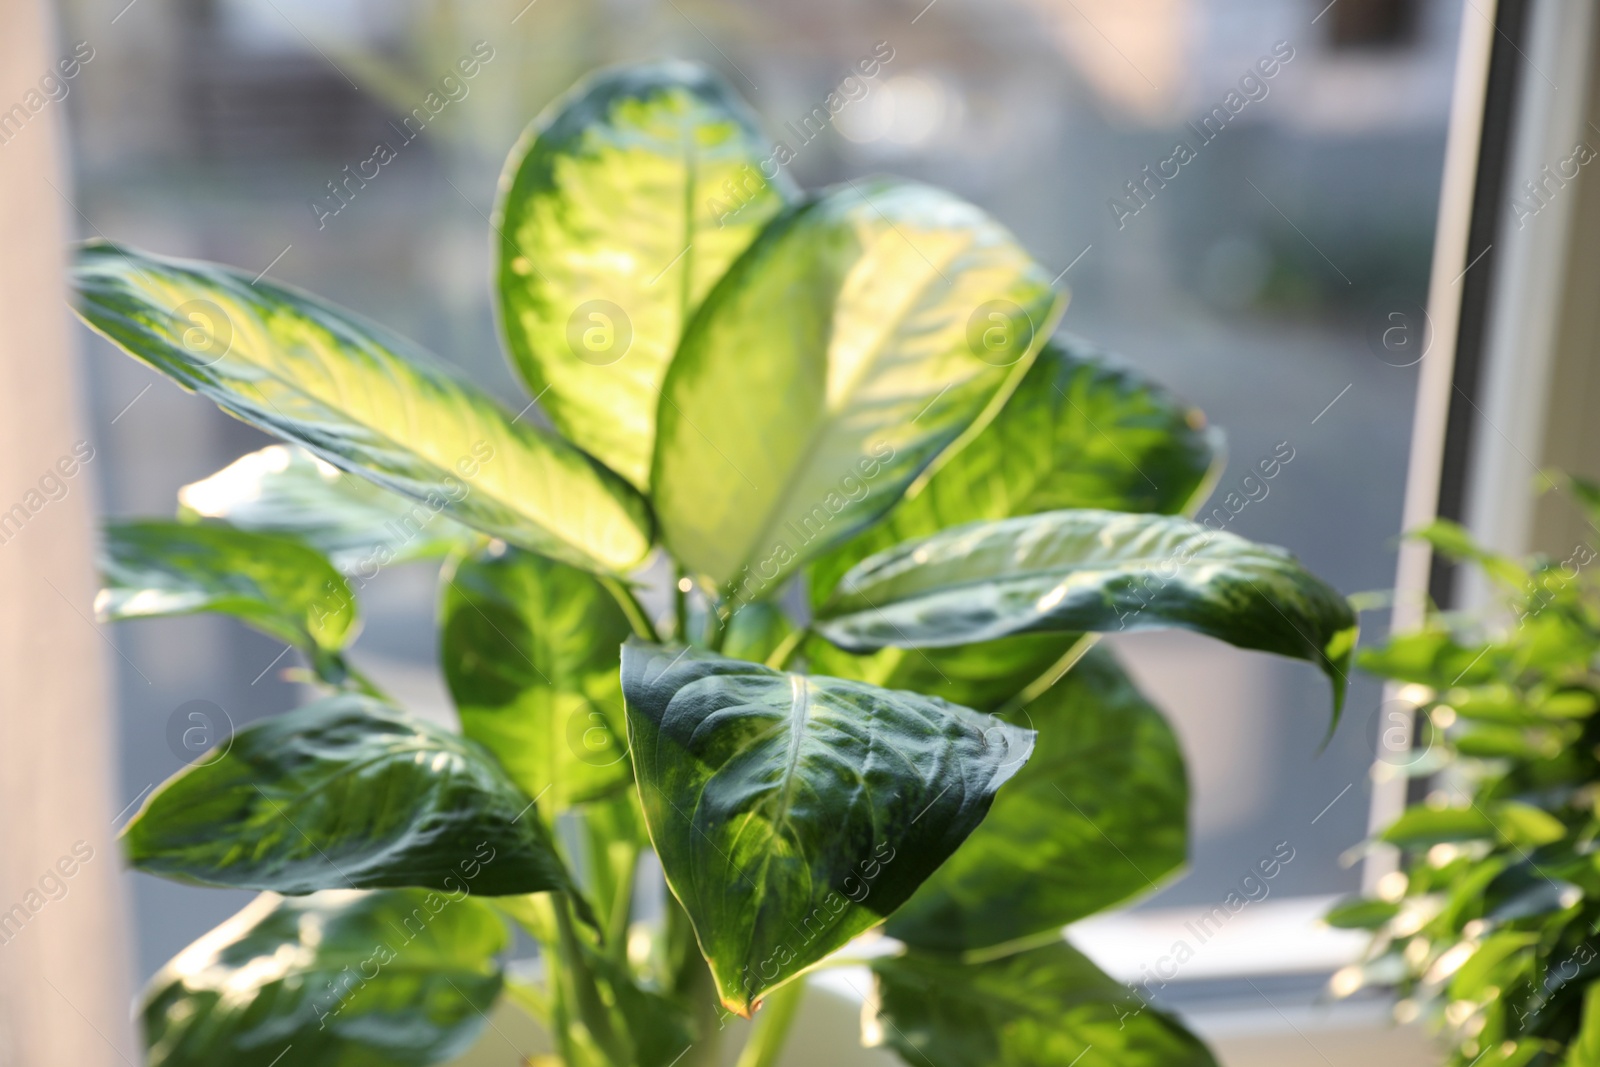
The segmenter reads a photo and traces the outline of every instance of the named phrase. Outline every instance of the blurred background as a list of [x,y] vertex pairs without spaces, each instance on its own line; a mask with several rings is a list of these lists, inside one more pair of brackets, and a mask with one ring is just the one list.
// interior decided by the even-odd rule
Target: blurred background
[[[1287,547],[1346,593],[1391,585],[1417,368],[1378,339],[1398,325],[1426,344],[1423,316],[1390,317],[1425,298],[1457,33],[1471,6],[1455,0],[837,0],[472,0],[60,0],[61,51],[85,41],[93,55],[70,85],[72,216],[79,230],[163,253],[219,260],[313,290],[415,338],[522,408],[525,403],[499,350],[489,300],[489,221],[501,162],[521,130],[552,99],[593,66],[670,55],[715,66],[796,154],[789,172],[808,188],[884,170],[947,186],[1000,218],[1074,293],[1063,327],[1115,350],[1195,404],[1226,431],[1231,459],[1211,504],[1217,505],[1262,458],[1284,461],[1267,494],[1228,519],[1230,531]],[[1356,680],[1343,722],[1324,752],[1329,695],[1316,670],[1177,635],[1116,639],[1142,683],[1175,720],[1191,763],[1193,841],[1190,871],[1136,905],[1141,914],[1218,903],[1258,861],[1286,841],[1295,853],[1271,887],[1272,899],[1311,901],[1355,889],[1360,871],[1340,858],[1365,835],[1380,694],[1372,681]],[[208,617],[115,628],[123,812],[187,758],[171,727],[199,707],[223,730],[294,705],[293,653],[230,622]],[[107,516],[171,515],[177,488],[268,442],[83,331],[96,471]],[[419,712],[448,715],[433,645],[433,571],[393,567],[369,587],[357,663]],[[195,889],[132,874],[138,980],[244,903],[249,894]],[[802,123],[863,57],[883,66],[827,125]],[[1276,981],[1283,996],[1309,1002],[1331,968],[1313,960]],[[1134,943],[1105,936],[1113,973],[1138,972]],[[382,141],[397,149],[375,178],[346,181]],[[481,59],[478,75],[440,87],[461,58]],[[429,121],[407,142],[398,123],[419,107]],[[1386,631],[1382,610],[1364,616],[1369,641]]]

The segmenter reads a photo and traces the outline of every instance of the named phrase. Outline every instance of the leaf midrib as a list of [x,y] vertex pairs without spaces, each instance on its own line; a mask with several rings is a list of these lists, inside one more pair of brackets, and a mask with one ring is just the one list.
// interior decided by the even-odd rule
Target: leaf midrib
[[[344,423],[359,426],[384,446],[386,451],[420,459],[434,472],[448,472],[436,459],[397,439],[390,431],[377,426],[369,419],[355,417],[286,375],[280,361],[246,358],[244,362],[262,372],[263,377],[312,402],[318,410],[338,416],[333,419],[324,418],[317,425],[324,427]],[[251,395],[273,412],[271,418],[258,406],[248,420],[299,425],[307,421],[282,413],[259,386],[259,381],[231,377],[238,385],[237,392],[210,376],[193,375],[183,367],[176,367],[193,385],[224,409],[243,413],[241,399]],[[367,341],[369,345],[382,354],[379,363],[400,365],[412,379],[430,378],[429,370],[449,384],[455,394],[437,406],[459,411],[464,409],[475,424],[485,422],[481,415],[483,408],[503,417],[507,414],[487,396],[473,397],[462,383],[442,369],[417,364],[375,341]],[[477,482],[473,482],[473,491],[487,498],[498,508],[539,531],[546,537],[585,557],[592,558],[585,548],[571,543],[567,538],[514,504],[509,504],[497,493],[487,491]],[[306,443],[297,436],[291,442],[337,466],[346,473],[363,477],[364,466],[349,458]],[[525,455],[530,452],[525,435],[512,428],[509,418],[502,418],[503,425],[485,429],[488,435],[517,446]],[[196,278],[188,268],[174,268],[162,264],[166,270],[183,272],[189,286],[202,289],[216,283],[202,274]],[[249,308],[261,318],[266,308],[259,298],[230,292],[229,296]],[[406,398],[408,429],[427,439],[416,424],[414,411],[410,409],[412,389],[401,389],[400,393]],[[316,370],[329,377],[337,390],[343,387],[322,356],[312,355]],[[113,312],[137,330],[160,337],[152,328],[120,311]],[[625,514],[628,510],[623,502],[615,499],[607,486],[597,478],[595,486]],[[335,335],[334,348],[354,347],[371,362],[372,353]],[[296,306],[296,312],[321,329],[333,333],[326,325]],[[240,281],[226,268],[213,268],[214,272],[231,282]],[[132,292],[133,299],[141,303],[151,302],[139,289]],[[89,326],[121,346],[117,340],[91,321]],[[392,379],[391,366],[386,366],[375,377]],[[407,499],[418,499],[389,486],[379,485]],[[341,326],[355,328],[356,324],[336,315]],[[113,285],[130,288],[126,280],[118,277]],[[354,472],[340,464],[350,464],[360,469]],[[551,456],[538,458],[554,458],[558,448],[551,448]],[[439,382],[430,381],[435,393]],[[141,361],[150,362],[143,356],[135,353]],[[172,359],[161,361],[172,367]],[[110,310],[115,307],[101,303]]]
[[[741,567],[748,563],[752,553],[768,540],[774,525],[779,519],[779,504],[789,499],[803,472],[809,470],[820,449],[820,443],[848,408],[862,384],[870,376],[867,372],[881,361],[886,344],[880,342],[874,346],[872,358],[863,361],[862,368],[836,403],[831,404],[824,398],[821,417],[813,425],[800,452],[785,478],[779,493],[774,496],[761,525],[742,553]],[[923,295],[932,287],[933,277],[924,273],[922,284],[913,291],[913,296],[904,303],[896,316],[887,323],[881,336],[888,339],[909,316],[911,308],[919,306]],[[941,265],[947,265],[973,245],[970,239],[941,261]],[[826,374],[833,333],[830,329],[824,355],[824,393],[826,393]],[[932,266],[934,274],[941,275],[940,266]],[[871,202],[863,196],[863,202],[872,207]],[[865,500],[870,500],[873,494],[869,492]]]
[[[1041,578],[1062,577],[1099,570],[1106,571],[1147,569],[1171,560],[1171,555],[1157,557],[1136,557],[1130,560],[1113,563],[1063,565],[1057,568],[1044,568],[1015,572],[984,578],[958,580],[930,589],[916,591],[875,604],[869,601],[866,609],[856,608],[844,614],[854,614],[862,610],[880,610],[915,600],[941,596],[972,587],[986,587],[1025,582]],[[864,598],[857,587],[846,592],[850,596]],[[1234,564],[1239,560],[1209,560],[1217,564]],[[1249,562],[1248,557],[1242,557],[1244,562]]]

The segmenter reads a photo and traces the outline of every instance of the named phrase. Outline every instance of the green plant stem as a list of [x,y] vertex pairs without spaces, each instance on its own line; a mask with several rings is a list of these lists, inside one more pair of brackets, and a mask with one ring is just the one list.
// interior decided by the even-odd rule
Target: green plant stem
[[668,984],[670,992],[689,1010],[696,1039],[679,1067],[711,1067],[721,1062],[720,1049],[723,1018],[709,967],[702,956],[687,914],[677,900],[668,893],[665,935],[669,971]]
[[689,620],[687,594],[683,587],[684,573],[681,566],[675,565],[673,569],[674,582],[673,586],[674,612],[676,631],[675,638],[684,645],[690,643],[689,632]]
[[751,1037],[741,1052],[736,1067],[773,1067],[777,1062],[795,1020],[805,992],[805,979],[801,977],[793,980],[771,992],[755,1015]]
[[997,709],[996,714],[1003,719],[1026,706],[1060,681],[1099,640],[1100,634],[1088,633],[1080,636],[1057,661],[1036,679]]
[[659,634],[629,586],[617,578],[601,574],[598,579],[620,606],[628,620],[636,636],[652,643],[660,643]]
[[808,626],[795,631],[783,640],[767,659],[765,665],[776,670],[783,670],[801,647],[804,641],[811,631]]
[[634,882],[641,851],[634,832],[621,830],[614,818],[606,818],[605,803],[624,805],[634,803],[624,797],[594,805],[582,810],[581,822],[595,895],[604,936],[603,953],[620,963],[626,960],[628,926],[632,916]]
[[704,634],[704,646],[712,651],[720,652],[723,646],[728,628],[728,621],[724,619],[719,612],[716,604],[708,601],[707,619]]
[[630,1054],[622,1039],[613,1028],[608,1011],[595,982],[593,973],[584,957],[579,933],[573,925],[569,902],[557,893],[555,902],[555,916],[559,936],[557,962],[564,970],[578,1014],[590,1036],[608,1059],[616,1065],[630,1062]]
[[552,1005],[548,993],[527,982],[508,976],[503,987],[507,996],[524,1011],[547,1028],[552,1025]]
[[334,653],[333,657],[337,664],[336,671],[326,674],[319,665],[317,672],[320,679],[339,688],[351,690],[397,706],[395,701],[364,674],[357,669],[340,653]]

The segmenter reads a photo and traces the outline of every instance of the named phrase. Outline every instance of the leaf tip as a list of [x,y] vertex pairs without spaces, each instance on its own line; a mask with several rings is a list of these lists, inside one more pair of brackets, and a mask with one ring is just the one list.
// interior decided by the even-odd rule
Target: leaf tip
[[1348,675],[1353,668],[1359,636],[1359,622],[1352,610],[1350,625],[1336,631],[1323,646],[1323,665],[1333,688],[1333,701],[1331,719],[1327,733],[1318,749],[1319,754],[1327,748],[1340,721],[1349,683]]

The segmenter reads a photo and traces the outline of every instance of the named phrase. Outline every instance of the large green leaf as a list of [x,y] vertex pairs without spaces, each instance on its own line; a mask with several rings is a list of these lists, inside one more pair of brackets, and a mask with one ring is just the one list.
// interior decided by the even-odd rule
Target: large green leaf
[[357,633],[358,619],[354,596],[343,578],[319,552],[291,539],[239,530],[223,524],[188,524],[165,521],[111,522],[104,527],[100,567],[104,584],[95,601],[96,614],[103,622],[207,612],[231,614],[321,660],[342,648]]
[[746,1016],[766,991],[792,978],[892,912],[978,826],[999,787],[1029,758],[1034,734],[933,698],[824,677],[790,674],[689,649],[675,650],[629,643],[623,650],[622,670],[632,748],[646,820],[669,884],[691,920],[725,1006]]
[[912,1067],[1095,1067],[1217,1067],[1206,1047],[1174,1019],[1144,1004],[1131,989],[1113,980],[1066,942],[1060,941],[986,962],[969,964],[947,956],[914,952],[873,961],[877,995],[864,1018],[864,1041],[871,1045],[889,1045]]
[[742,602],[770,594],[797,566],[881,516],[950,444],[984,426],[1022,376],[1057,319],[1064,299],[1009,234],[977,209],[945,193],[912,183],[879,180],[835,188],[778,217],[727,273],[688,327],[663,385],[652,480],[664,540],[685,566]]
[[183,487],[178,494],[180,520],[221,519],[236,527],[254,532],[293,536],[324,553],[342,572],[370,578],[388,564],[445,556],[450,550],[480,541],[482,536],[442,514],[447,500],[442,494],[428,502],[414,502],[342,471],[297,446],[271,445],[242,457],[211,476]]
[[274,1067],[377,1067],[434,1064],[464,1052],[477,1036],[503,983],[495,956],[508,946],[505,924],[487,905],[464,896],[417,890],[388,890],[376,892],[327,891],[300,898],[264,894],[167,963],[146,987],[142,1012],[149,1067]]
[[424,503],[442,499],[445,514],[495,536],[588,569],[609,572],[628,570],[645,558],[651,542],[647,505],[630,486],[561,439],[509,416],[492,398],[434,361],[412,343],[307,294],[219,265],[158,257],[102,242],[81,248],[75,270],[81,314],[90,325],[134,356],[245,421],[302,445],[329,462]]
[[395,712],[365,697],[342,694],[248,726],[232,737],[224,754],[190,766],[159,786],[122,833],[130,863],[141,870],[190,883],[302,893],[320,889],[408,886],[495,895],[569,889],[571,881],[535,808],[480,746],[436,726]]
[[661,383],[685,325],[708,291],[794,191],[746,107],[717,75],[698,65],[670,62],[605,70],[574,87],[529,128],[507,161],[497,213],[497,291],[501,321],[514,365],[559,430],[642,488],[648,481]]
[[1139,693],[1108,650],[1094,649],[1059,682],[1012,719],[1037,730],[1040,739],[1030,760],[999,795],[984,822],[889,921],[885,932],[912,945],[949,952],[993,946],[1057,928],[1142,892],[1185,861],[1187,838],[1187,780],[1179,744],[1160,712]]
[[988,428],[942,464],[931,478],[916,488],[880,522],[814,562],[809,571],[813,604],[823,604],[841,576],[860,560],[900,543],[967,522],[1008,518],[1048,511],[1087,508],[1132,512],[1178,513],[1192,506],[1222,454],[1221,434],[1206,427],[1203,415],[1110,354],[1076,338],[1060,334],[1045,345],[1016,390]]
[[1356,639],[1356,619],[1346,600],[1281,549],[1262,545],[1176,517],[1083,510],[1063,511],[955,527],[871,556],[849,572],[818,615],[817,629],[831,641],[850,651],[869,651],[885,646],[940,647],[1040,631],[1127,631],[1179,626],[1241,646],[1317,663],[1333,683],[1335,716],[1341,706]]
[[593,575],[533,554],[510,549],[498,555],[488,552],[463,560],[443,576],[441,594],[441,653],[445,675],[465,734],[490,750],[525,794],[540,797],[541,810],[552,816],[575,803],[601,796],[631,781],[618,664],[619,650],[631,627],[616,602]]

